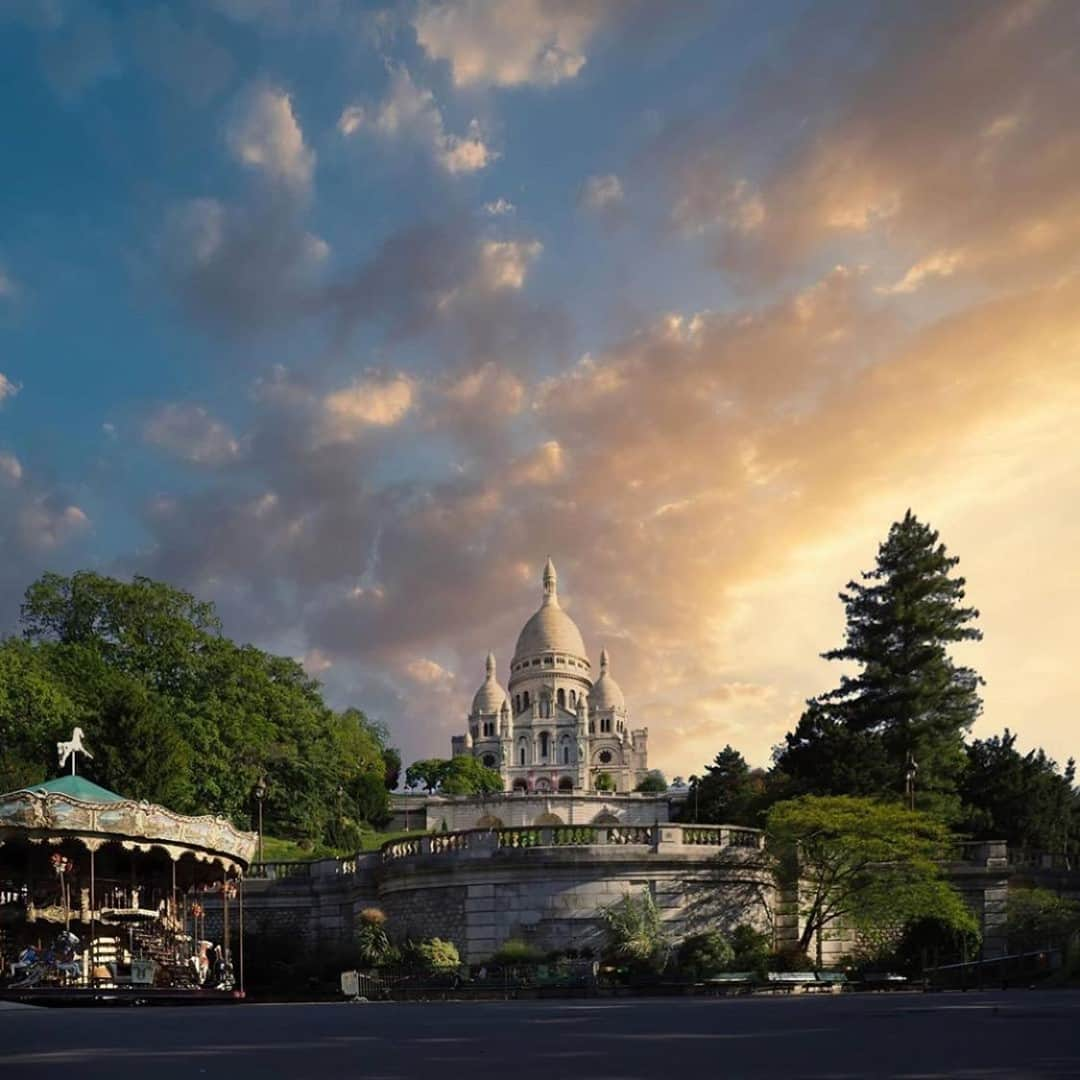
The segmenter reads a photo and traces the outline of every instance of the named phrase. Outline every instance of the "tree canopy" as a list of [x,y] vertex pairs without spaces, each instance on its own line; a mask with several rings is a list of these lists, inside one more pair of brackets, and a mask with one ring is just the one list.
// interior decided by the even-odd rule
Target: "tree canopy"
[[963,605],[965,580],[952,574],[959,560],[947,553],[936,532],[908,511],[902,521],[894,523],[879,549],[875,566],[840,594],[848,617],[845,644],[823,654],[824,658],[858,665],[856,675],[842,675],[838,687],[809,701],[806,712],[777,754],[776,764],[802,791],[824,793],[903,793],[910,762],[915,762],[920,807],[959,813],[958,783],[964,767],[964,735],[981,711],[980,678],[973,669],[957,665],[950,656],[950,646],[982,637],[973,624],[979,611]]
[[423,759],[415,762],[406,769],[406,786],[411,789],[421,786],[430,793],[438,792],[445,795],[464,795],[493,794],[503,790],[503,780],[498,772],[483,765],[471,755],[462,755],[449,759]]
[[957,892],[944,879],[939,862],[948,852],[951,836],[946,826],[932,816],[891,803],[849,796],[805,796],[776,803],[769,811],[766,828],[768,854],[780,879],[798,874],[803,929],[799,946],[806,951],[819,933],[841,920],[868,935],[901,930],[908,923],[930,916],[945,918],[967,928],[977,925]]
[[348,821],[355,826],[386,816],[386,780],[393,765],[385,731],[355,708],[336,713],[323,702],[319,687],[298,662],[225,638],[214,606],[170,585],[139,576],[128,582],[85,571],[67,577],[48,573],[28,588],[21,611],[22,639],[0,640],[0,755],[4,791],[40,780],[54,770],[55,743],[79,723],[95,756],[79,765],[90,778],[127,796],[163,803],[183,813],[225,813],[245,828],[251,824],[256,782],[265,777],[264,826],[270,832],[299,839],[327,839]]

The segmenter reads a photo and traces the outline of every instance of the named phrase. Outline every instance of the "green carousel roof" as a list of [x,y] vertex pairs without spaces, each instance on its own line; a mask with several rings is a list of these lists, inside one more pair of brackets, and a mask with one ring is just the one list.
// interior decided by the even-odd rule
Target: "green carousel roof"
[[85,802],[110,803],[126,801],[124,797],[108,790],[78,775],[65,775],[36,785],[30,785],[20,790],[41,794],[57,793]]

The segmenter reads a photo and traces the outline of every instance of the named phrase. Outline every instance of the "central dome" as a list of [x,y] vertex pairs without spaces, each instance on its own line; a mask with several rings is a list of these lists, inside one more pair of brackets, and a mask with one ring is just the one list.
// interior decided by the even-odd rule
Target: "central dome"
[[548,559],[544,573],[544,599],[540,608],[525,624],[518,638],[514,655],[514,661],[540,653],[555,652],[563,653],[582,659],[587,659],[584,643],[580,631],[574,622],[559,605],[556,586],[557,579],[553,563]]

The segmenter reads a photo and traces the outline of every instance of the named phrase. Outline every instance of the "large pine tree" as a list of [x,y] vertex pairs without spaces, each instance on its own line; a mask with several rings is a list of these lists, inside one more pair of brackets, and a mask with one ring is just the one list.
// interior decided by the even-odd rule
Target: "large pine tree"
[[902,794],[909,755],[917,764],[916,792],[919,807],[955,812],[957,783],[965,763],[963,736],[981,711],[980,678],[973,669],[955,664],[948,651],[951,645],[983,636],[973,625],[979,611],[963,605],[965,581],[952,573],[958,562],[939,541],[938,534],[908,511],[880,546],[875,567],[840,593],[847,615],[846,644],[823,654],[824,658],[858,664],[859,673],[841,678],[839,687],[811,700],[797,727],[778,752],[776,762],[800,790],[828,794]]

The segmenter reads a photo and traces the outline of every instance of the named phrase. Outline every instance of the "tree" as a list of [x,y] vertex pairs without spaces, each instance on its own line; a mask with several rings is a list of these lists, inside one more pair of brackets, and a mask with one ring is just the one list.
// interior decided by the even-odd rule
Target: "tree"
[[1016,735],[1006,729],[1003,735],[974,741],[967,746],[967,766],[961,787],[965,811],[964,829],[977,838],[1006,840],[1010,845],[1027,851],[1066,853],[1075,850],[1080,803],[1075,786],[1075,762],[1070,758],[1063,772],[1041,748],[1022,755],[1015,747]]
[[682,941],[677,949],[675,962],[679,972],[693,979],[702,979],[711,977],[731,968],[736,953],[726,937],[717,931],[708,931],[689,936]]
[[692,777],[687,799],[683,806],[682,819],[705,823],[750,825],[755,823],[755,804],[760,793],[760,784],[755,778],[742,754],[729,744],[716,755],[713,763],[707,766],[705,775]]
[[400,753],[396,748],[388,747],[383,750],[384,782],[387,791],[392,791],[397,788],[400,780],[402,762]]
[[600,772],[596,777],[594,783],[595,790],[599,792],[611,792],[615,791],[616,787],[615,781],[611,774],[606,772]]
[[656,793],[661,794],[666,793],[668,789],[668,785],[663,773],[659,770],[650,770],[642,780],[636,786],[635,791],[642,793]]
[[445,795],[475,795],[496,793],[503,791],[503,781],[499,773],[482,765],[478,760],[470,755],[463,755],[450,759],[424,759],[413,763],[406,771],[406,786],[411,789],[422,786],[430,793],[437,791]]
[[443,795],[483,795],[503,792],[503,779],[497,771],[485,766],[477,759],[468,754],[450,759],[439,788]]
[[859,665],[858,674],[841,677],[839,687],[811,700],[801,722],[777,756],[776,765],[806,791],[844,793],[864,791],[903,793],[909,758],[916,762],[920,805],[957,812],[956,787],[964,766],[963,736],[981,711],[980,678],[972,669],[954,664],[947,650],[956,643],[981,639],[981,632],[972,625],[979,612],[963,605],[965,580],[951,575],[959,560],[948,555],[936,532],[908,511],[901,522],[894,523],[878,552],[876,566],[840,594],[847,616],[846,644],[823,654],[825,658]]
[[387,732],[355,708],[335,714],[323,701],[318,683],[296,662],[225,638],[214,607],[177,588],[141,576],[126,582],[82,571],[70,577],[47,573],[28,588],[21,616],[24,640],[0,643],[0,747],[5,789],[49,775],[53,767],[56,739],[69,734],[75,722],[83,727],[95,757],[80,765],[90,778],[125,795],[160,802],[182,812],[226,814],[242,827],[250,826],[254,787],[261,776],[270,782],[263,810],[267,832],[312,841],[358,829],[360,823],[337,812],[339,788],[358,806],[371,774],[385,787]]
[[412,789],[422,786],[429,793],[434,793],[439,787],[445,777],[449,763],[446,759],[422,759],[409,766],[406,771],[406,787]]
[[820,936],[841,919],[864,935],[895,934],[916,919],[944,913],[954,922],[978,925],[955,890],[945,881],[938,861],[947,853],[951,837],[945,825],[931,816],[895,804],[848,796],[826,797],[805,796],[775,804],[769,811],[766,828],[768,856],[779,879],[798,884],[800,914],[803,927],[798,948],[807,951],[817,936],[820,957]]
[[1028,888],[1010,892],[1006,909],[1006,930],[1011,950],[1028,951],[1045,948],[1064,948],[1072,937],[1080,930],[1080,905],[1053,892],[1040,888]]

